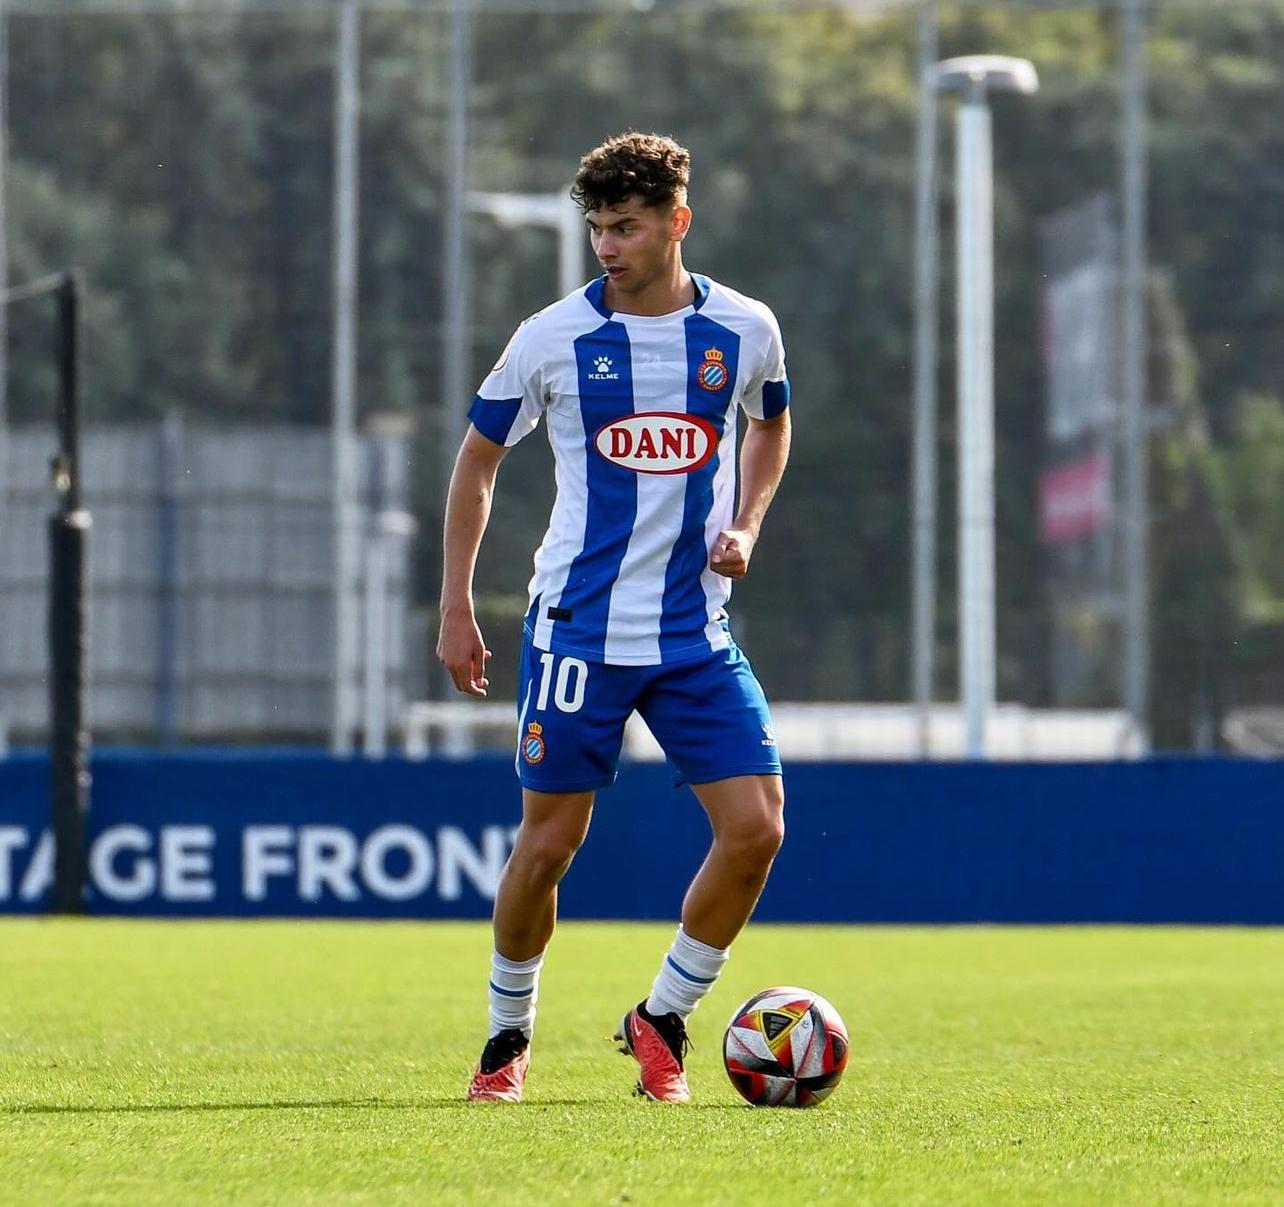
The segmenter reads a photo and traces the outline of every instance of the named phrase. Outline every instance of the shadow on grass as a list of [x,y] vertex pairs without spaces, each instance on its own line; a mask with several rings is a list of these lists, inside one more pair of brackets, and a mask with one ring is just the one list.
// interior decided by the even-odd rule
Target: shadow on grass
[[[598,1107],[618,1104],[617,1100],[574,1098],[541,1099],[520,1104],[490,1103],[470,1103],[459,1097],[450,1098],[297,1100],[246,1102],[217,1102],[94,1104],[50,1104],[40,1103],[0,1106],[0,1115],[123,1114],[258,1111],[321,1110],[395,1110],[406,1111],[451,1109],[484,1110],[500,1110],[512,1108],[525,1112],[573,1107]],[[748,1109],[743,1104],[725,1103],[687,1103],[680,1109],[728,1112]],[[639,1109],[649,1109],[650,1104],[638,1103]]]

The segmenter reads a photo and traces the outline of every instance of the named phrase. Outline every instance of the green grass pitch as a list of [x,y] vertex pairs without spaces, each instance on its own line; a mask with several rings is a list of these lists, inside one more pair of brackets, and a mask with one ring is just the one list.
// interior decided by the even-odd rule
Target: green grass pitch
[[[608,1041],[620,1014],[643,994],[672,933],[668,926],[566,924],[558,932],[546,966],[527,1102],[519,1106],[464,1104],[461,1095],[483,1039],[489,929],[473,924],[52,921],[0,920],[0,1203],[310,1203],[553,1204],[1115,1204],[1284,1202],[1284,932],[1267,930],[751,928],[741,939],[721,983],[692,1019],[691,1105],[668,1107],[631,1098],[634,1065]],[[809,1111],[755,1110],[739,1103],[720,1066],[720,1034],[732,1009],[753,991],[780,982],[805,984],[830,997],[849,1024],[854,1050],[845,1081],[829,1101]]]

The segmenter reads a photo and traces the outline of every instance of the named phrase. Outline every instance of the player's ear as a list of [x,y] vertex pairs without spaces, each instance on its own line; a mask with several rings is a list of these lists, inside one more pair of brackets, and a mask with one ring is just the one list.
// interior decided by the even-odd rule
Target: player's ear
[[690,228],[692,220],[692,211],[687,205],[683,204],[674,205],[671,220],[671,238],[675,243],[684,240]]

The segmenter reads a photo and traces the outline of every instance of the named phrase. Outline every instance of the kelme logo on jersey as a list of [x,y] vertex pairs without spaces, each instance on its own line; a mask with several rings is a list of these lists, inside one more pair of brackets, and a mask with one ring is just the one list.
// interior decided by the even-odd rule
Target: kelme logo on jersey
[[729,374],[724,361],[724,355],[722,351],[716,348],[710,348],[704,352],[704,360],[698,371],[697,380],[704,389],[714,392],[720,391],[728,384]]
[[546,751],[545,742],[542,736],[543,728],[538,722],[529,722],[528,731],[522,741],[522,753],[526,762],[530,764],[537,764],[543,760]]
[[602,427],[594,436],[594,447],[599,454],[611,463],[636,472],[652,474],[681,474],[693,472],[707,464],[716,451],[718,440],[717,432],[709,422],[697,416],[670,412],[652,412],[627,415]]
[[611,358],[605,355],[594,357],[594,372],[587,374],[589,379],[595,381],[617,381],[620,377],[619,373],[613,369],[613,362]]

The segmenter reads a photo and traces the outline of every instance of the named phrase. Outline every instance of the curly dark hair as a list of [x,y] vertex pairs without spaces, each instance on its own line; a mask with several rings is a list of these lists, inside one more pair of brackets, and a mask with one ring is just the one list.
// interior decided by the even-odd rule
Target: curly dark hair
[[583,157],[571,189],[571,197],[585,212],[619,205],[632,195],[637,195],[649,206],[664,206],[674,203],[685,204],[690,167],[690,152],[668,136],[629,131],[610,138]]

